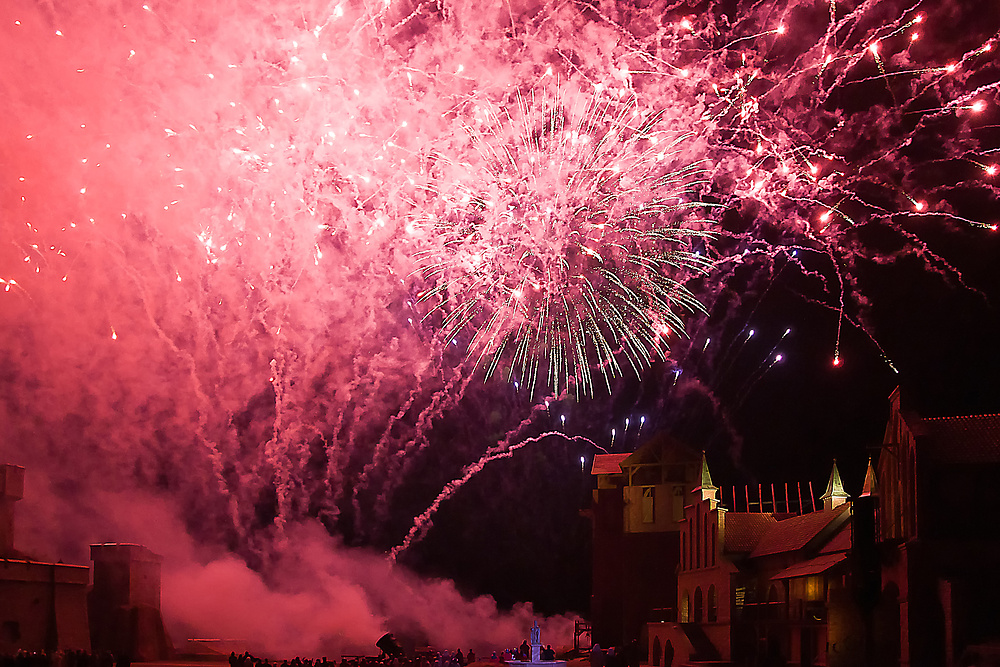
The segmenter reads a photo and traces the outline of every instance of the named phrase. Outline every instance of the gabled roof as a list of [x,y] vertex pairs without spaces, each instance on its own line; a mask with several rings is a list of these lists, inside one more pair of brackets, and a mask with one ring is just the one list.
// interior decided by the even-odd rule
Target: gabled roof
[[956,463],[1000,463],[1000,414],[931,418],[923,418],[916,432],[921,453],[925,453],[931,460]]
[[802,549],[806,546],[826,528],[839,519],[843,514],[849,510],[850,505],[846,503],[830,510],[822,510],[785,519],[777,523],[764,534],[751,553],[751,557],[757,557]]
[[841,562],[847,559],[847,554],[843,552],[820,555],[814,558],[797,563],[779,572],[770,578],[773,580],[807,576],[822,573]]
[[699,462],[702,454],[680,441],[664,432],[656,434],[630,454],[625,457],[622,462],[623,467],[651,464]]
[[621,463],[631,455],[627,453],[619,454],[599,454],[594,457],[591,471],[591,475],[622,474]]
[[777,521],[771,514],[755,513],[743,513],[727,512],[723,514],[725,523],[723,551],[730,553],[748,553],[753,551],[761,538]]

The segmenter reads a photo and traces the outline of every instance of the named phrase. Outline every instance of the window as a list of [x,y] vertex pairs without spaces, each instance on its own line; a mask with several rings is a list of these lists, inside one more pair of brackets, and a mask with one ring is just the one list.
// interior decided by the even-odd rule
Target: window
[[772,584],[768,590],[765,617],[775,619],[784,617],[784,610],[785,600],[784,587],[779,584]]
[[708,589],[707,602],[707,622],[717,622],[717,595],[716,588],[713,583]]
[[693,518],[688,518],[686,527],[687,533],[687,568],[692,569],[694,565],[693,556]]
[[711,565],[716,565],[716,552],[717,530],[717,524],[713,522],[711,529],[711,543],[710,547],[711,561]]
[[810,576],[805,578],[804,585],[804,598],[809,601],[820,601],[824,599],[823,580],[822,576]]
[[703,619],[703,596],[701,588],[697,587],[695,591],[694,600],[694,623],[701,623]]
[[696,544],[695,549],[695,567],[700,569],[702,561],[702,532],[701,528],[702,524],[702,519],[701,514],[696,506],[695,511],[696,526],[695,524],[694,528]]
[[681,568],[686,570],[687,564],[687,555],[686,550],[687,536],[685,532],[681,532]]
[[709,555],[710,551],[708,535],[708,515],[705,515],[704,522],[702,527],[703,533],[703,541],[705,548],[704,565],[708,567],[710,563],[710,557]]
[[643,523],[653,523],[655,519],[655,487],[643,487],[642,492],[642,502],[641,509],[642,517],[641,519]]
[[652,667],[659,667],[662,653],[662,649],[659,637],[655,637],[654,639],[652,651]]
[[690,622],[690,598],[688,592],[684,591],[681,598],[680,613],[680,623],[686,623]]

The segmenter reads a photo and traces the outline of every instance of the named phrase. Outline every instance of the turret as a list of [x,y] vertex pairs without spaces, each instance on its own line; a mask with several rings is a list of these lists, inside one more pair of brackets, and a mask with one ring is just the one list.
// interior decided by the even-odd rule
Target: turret
[[161,557],[142,545],[118,543],[91,544],[91,557],[93,561],[93,587],[90,593],[91,638],[93,651],[109,651],[115,655],[127,656],[138,661],[162,660],[171,654],[172,648],[163,626],[160,608]]
[[872,463],[871,459],[869,457],[865,479],[863,485],[862,491],[860,495],[861,497],[878,496],[877,483],[874,469]]
[[718,489],[714,484],[710,474],[705,453],[703,450],[702,454],[700,478],[700,485],[693,490],[697,493],[700,493],[701,500],[710,500],[710,509],[714,509],[718,503],[716,495]]
[[840,474],[834,458],[833,466],[825,493],[821,497],[824,510],[828,510],[833,509],[845,503],[850,497],[844,489]]

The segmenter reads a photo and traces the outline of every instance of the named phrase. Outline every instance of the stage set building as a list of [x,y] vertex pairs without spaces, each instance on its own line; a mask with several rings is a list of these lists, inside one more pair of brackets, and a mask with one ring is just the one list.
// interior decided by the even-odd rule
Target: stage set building
[[[924,419],[901,408],[898,389],[890,398],[890,417],[878,459],[869,462],[863,485],[853,500],[845,490],[835,461],[819,503],[813,499],[812,487],[799,484],[763,487],[719,494],[704,456],[666,437],[650,442],[631,455],[598,455],[592,471],[597,479],[592,511],[594,530],[592,637],[604,646],[639,642],[642,663],[653,667],[702,664],[945,667],[1000,657],[1000,616],[994,603],[1000,590],[1000,530],[988,518],[990,508],[1000,506],[1000,486],[994,482],[1000,472],[1000,415]],[[652,532],[656,539],[636,539],[636,534]]]
[[91,586],[91,567],[50,562],[15,549],[15,503],[24,496],[25,469],[16,465],[2,464],[0,468],[0,655],[12,655],[18,652],[48,652],[76,650],[111,653],[138,661],[163,659],[171,655],[171,647],[160,616],[160,576],[161,558],[143,546],[131,544],[92,544],[93,582]]

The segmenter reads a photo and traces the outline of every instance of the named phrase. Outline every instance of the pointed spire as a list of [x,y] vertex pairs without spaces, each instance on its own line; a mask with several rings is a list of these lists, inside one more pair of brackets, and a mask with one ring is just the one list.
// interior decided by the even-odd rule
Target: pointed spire
[[824,510],[833,509],[845,503],[850,497],[844,489],[840,474],[836,463],[836,459],[834,459],[831,473],[825,493],[820,497],[823,502]]
[[861,497],[874,496],[878,496],[877,482],[871,458],[869,457],[867,469],[862,491],[860,495]]
[[706,454],[703,449],[700,476],[700,484],[695,490],[696,492],[700,491],[701,499],[712,501],[713,505],[717,502],[716,495],[717,488],[713,482],[708,467]]

